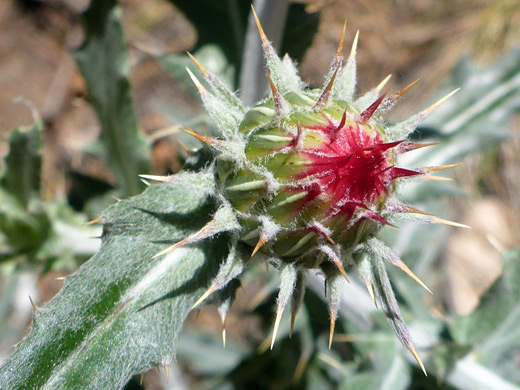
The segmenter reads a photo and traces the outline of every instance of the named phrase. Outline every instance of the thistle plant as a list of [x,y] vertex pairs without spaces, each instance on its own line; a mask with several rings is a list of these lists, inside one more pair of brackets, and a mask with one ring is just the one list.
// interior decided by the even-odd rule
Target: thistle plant
[[[192,307],[197,307],[213,294],[217,295],[223,323],[237,287],[236,280],[249,264],[266,261],[280,271],[280,283],[271,347],[273,347],[284,309],[290,304],[292,334],[295,318],[302,303],[308,270],[318,270],[325,276],[330,318],[329,349],[332,342],[339,307],[343,278],[348,282],[347,271],[356,268],[375,303],[379,303],[401,343],[409,350],[426,373],[400,312],[385,269],[384,261],[401,269],[431,293],[428,288],[389,247],[377,238],[378,232],[386,225],[394,227],[401,220],[413,218],[424,222],[463,226],[437,217],[400,202],[396,195],[399,185],[406,180],[443,180],[430,174],[456,165],[404,168],[398,164],[399,155],[433,145],[410,142],[407,137],[423,119],[453,94],[456,90],[421,112],[391,127],[382,117],[417,81],[393,94],[381,94],[388,77],[374,89],[359,98],[355,98],[357,33],[348,59],[344,62],[343,51],[346,24],[322,89],[309,89],[301,79],[294,63],[287,55],[280,59],[264,33],[260,23],[253,10],[260,36],[271,94],[252,108],[245,107],[238,97],[191,55],[209,88],[205,88],[196,76],[187,69],[219,133],[216,138],[200,135],[188,127],[182,130],[204,143],[214,152],[215,158],[199,175],[208,179],[206,188],[219,206],[213,218],[199,230],[156,254],[154,260],[186,245],[193,245],[223,232],[229,232],[229,253],[209,288]],[[182,174],[164,177],[142,175],[144,179],[182,185]]]
[[[423,284],[413,273],[445,272],[431,269],[446,239],[438,226],[413,226],[409,221],[458,225],[413,208],[441,211],[440,198],[461,191],[449,183],[423,182],[444,179],[432,175],[449,164],[499,144],[511,134],[507,127],[520,102],[520,52],[517,48],[487,70],[463,59],[442,88],[443,94],[462,85],[460,97],[428,117],[416,132],[414,128],[448,97],[397,125],[388,125],[382,117],[415,83],[397,92],[385,94],[388,78],[364,96],[355,90],[357,35],[348,56],[343,60],[344,31],[322,88],[311,90],[300,79],[294,63],[287,56],[280,60],[260,28],[271,91],[260,103],[247,108],[217,77],[233,76],[229,69],[241,69],[242,91],[257,92],[257,84],[244,82],[243,73],[254,68],[249,27],[244,45],[226,33],[214,40],[215,29],[231,20],[233,26],[250,26],[248,3],[237,12],[221,13],[221,1],[203,1],[211,21],[200,17],[200,3],[172,0],[199,31],[193,67],[186,55],[155,53],[153,58],[195,97],[199,94],[215,124],[209,137],[198,124],[208,119],[165,105],[163,113],[196,129],[184,128],[187,133],[208,145],[189,154],[184,171],[171,176],[141,176],[144,182],[158,181],[143,191],[137,174],[147,173],[150,145],[140,132],[131,94],[129,58],[117,0],[93,0],[83,15],[86,41],[74,54],[88,89],[88,98],[100,122],[101,134],[96,148],[90,148],[115,175],[120,187],[106,197],[87,195],[89,215],[103,226],[81,227],[87,216],[71,209],[66,197],[52,202],[40,200],[40,120],[30,129],[13,130],[0,178],[2,259],[0,291],[3,303],[1,313],[0,389],[120,389],[153,367],[163,367],[171,382],[183,382],[173,360],[177,357],[212,388],[285,387],[332,389],[435,387],[440,381],[461,389],[517,389],[520,380],[513,356],[518,353],[519,250],[503,253],[503,273],[481,298],[481,303],[470,316],[430,315],[417,298]],[[224,350],[214,336],[201,337],[202,329],[181,331],[189,311],[208,302],[217,305],[224,331],[241,312],[228,313],[241,279],[249,297],[248,280],[262,278],[254,271],[268,264],[273,271],[249,306],[261,297],[278,295],[273,334],[258,347],[255,334],[231,338]],[[6,322],[6,317],[16,317],[21,293],[18,273],[29,268],[51,270],[93,256],[63,280],[60,292],[49,303],[32,293],[32,322],[20,343],[26,321]],[[283,45],[298,59],[292,32],[303,6],[292,4]],[[412,357],[426,357],[427,379],[410,367]],[[255,308],[255,320],[271,323],[270,304]],[[184,133],[178,139],[191,148],[201,144]],[[296,34],[298,45],[313,36],[311,29]],[[402,317],[410,318],[415,348]],[[302,12],[296,26],[308,25],[302,17],[318,18]],[[348,342],[327,352],[327,342]],[[262,1],[255,1],[258,10],[273,11]],[[196,88],[183,69],[189,64]],[[415,143],[421,138],[425,142],[440,141],[439,146]],[[400,312],[391,286],[399,290]],[[380,240],[394,243],[399,256]],[[375,311],[380,307],[392,327]],[[258,353],[276,342],[273,352]],[[320,275],[326,279],[324,295]]]

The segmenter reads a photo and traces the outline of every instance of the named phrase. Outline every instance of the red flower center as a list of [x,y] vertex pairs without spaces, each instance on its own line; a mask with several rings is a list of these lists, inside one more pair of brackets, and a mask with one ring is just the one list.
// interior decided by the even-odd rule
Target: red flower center
[[315,178],[319,184],[322,192],[330,196],[330,204],[329,215],[335,215],[340,212],[353,213],[356,207],[361,207],[367,210],[376,203],[378,198],[386,195],[391,191],[393,180],[399,177],[410,176],[420,173],[394,167],[388,150],[394,148],[403,141],[384,143],[376,130],[367,131],[367,124],[362,123],[346,124],[344,118],[338,127],[331,125],[320,129],[327,137],[327,141],[317,148],[302,150],[312,163],[309,167],[299,178]]

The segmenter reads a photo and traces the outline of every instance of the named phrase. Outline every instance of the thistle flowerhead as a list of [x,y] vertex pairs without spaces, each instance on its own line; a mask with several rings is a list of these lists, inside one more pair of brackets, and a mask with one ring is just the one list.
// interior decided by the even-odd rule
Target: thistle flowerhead
[[432,144],[419,144],[408,141],[407,137],[426,116],[451,95],[399,124],[389,127],[382,117],[414,83],[393,94],[381,94],[388,77],[373,90],[359,97],[355,98],[357,34],[347,60],[343,56],[344,30],[323,87],[319,89],[309,89],[300,78],[296,67],[289,57],[279,58],[264,33],[257,18],[271,94],[252,108],[247,107],[218,79],[192,57],[205,79],[208,89],[188,70],[219,133],[219,138],[207,138],[190,129],[185,131],[207,144],[214,152],[215,160],[200,174],[216,179],[213,194],[219,205],[212,221],[199,231],[158,254],[159,255],[225,231],[229,232],[231,239],[229,256],[223,264],[208,291],[196,302],[195,307],[216,291],[220,291],[221,313],[224,319],[232,297],[236,279],[251,262],[267,261],[279,270],[281,283],[277,302],[278,306],[272,339],[274,343],[281,316],[286,306],[290,304],[293,323],[302,301],[308,270],[320,270],[325,277],[331,324],[330,337],[331,342],[338,312],[343,278],[348,280],[347,270],[357,268],[374,301],[378,300],[390,323],[403,345],[410,350],[424,370],[400,313],[384,267],[385,260],[400,268],[429,291],[395,253],[377,238],[377,233],[402,213],[413,213],[427,222],[458,225],[420,211],[400,202],[395,195],[399,183],[407,178],[435,178],[429,173],[449,167],[403,167],[398,164],[400,155]]

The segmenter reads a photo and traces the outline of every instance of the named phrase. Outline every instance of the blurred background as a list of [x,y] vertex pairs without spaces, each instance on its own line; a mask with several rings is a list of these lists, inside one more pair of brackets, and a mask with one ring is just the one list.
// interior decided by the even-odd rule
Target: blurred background
[[[435,245],[430,264],[437,271],[426,278],[436,297],[422,300],[423,309],[438,318],[471,316],[490,287],[504,274],[503,255],[520,246],[520,50],[520,6],[516,0],[417,0],[413,1],[341,0],[304,0],[291,2],[287,25],[296,26],[280,45],[299,60],[302,78],[312,87],[320,87],[336,50],[343,23],[347,18],[346,53],[356,31],[361,30],[358,51],[358,91],[363,92],[374,87],[389,74],[393,75],[386,89],[393,93],[421,76],[421,80],[386,118],[393,123],[423,109],[445,90],[463,87],[446,109],[426,122],[415,138],[447,140],[449,162],[464,162],[450,174],[454,181],[442,186],[443,204],[434,203],[441,216],[472,226],[471,230],[442,229],[434,242],[424,239],[424,246]],[[99,229],[82,230],[81,224],[96,218],[121,186],[121,179],[95,146],[101,131],[99,114],[90,102],[89,86],[74,56],[86,37],[81,15],[89,6],[89,0],[2,0],[0,8],[0,155],[7,160],[13,150],[12,129],[30,127],[41,119],[37,192],[56,238],[50,245],[40,218],[28,228],[36,242],[28,249],[19,244],[14,251],[8,231],[2,240],[0,326],[0,364],[8,356],[30,322],[31,308],[30,295],[38,306],[48,301],[63,286],[59,278],[73,271],[95,251],[99,243],[94,239],[81,246],[69,226],[76,226],[78,237],[99,235]],[[176,139],[176,126],[183,123],[209,129],[199,98],[187,81],[184,69],[189,63],[184,52],[192,50],[206,67],[225,78],[232,87],[238,89],[241,52],[223,40],[207,38],[217,29],[228,29],[220,17],[211,18],[215,2],[196,1],[120,0],[121,20],[128,50],[129,78],[138,126],[150,146],[148,172],[161,175],[178,172],[189,157]],[[221,322],[216,310],[210,307],[189,316],[187,334],[181,337],[178,365],[171,369],[169,385],[155,369],[145,375],[144,385],[146,389],[191,388],[318,388],[311,383],[327,383],[333,388],[342,383],[341,374],[327,374],[324,382],[302,379],[301,357],[295,351],[293,373],[264,378],[280,356],[259,359],[256,351],[266,338],[276,286],[265,270],[256,270],[242,281],[248,292],[240,292],[226,324],[231,347],[220,349]],[[456,380],[445,382],[440,374],[426,383],[414,373],[405,388],[461,388]],[[519,382],[520,355],[517,349],[506,356],[511,368],[503,375],[512,385]],[[322,370],[320,364],[342,373],[335,365],[342,360],[321,354],[313,369],[313,359],[306,357],[311,369]],[[410,241],[401,237],[409,231],[403,228],[400,233],[388,233],[388,239],[405,255]],[[246,10],[250,3],[238,1],[221,2],[223,9]],[[337,355],[357,359],[347,338]],[[2,229],[8,229],[13,219],[4,201]],[[214,348],[217,361],[196,361],[209,348]],[[462,111],[473,118],[463,126],[455,127]],[[309,42],[308,47],[298,47],[299,34],[306,34],[301,44]],[[247,28],[233,30],[237,34],[246,39]],[[252,375],[258,378],[254,385],[242,376]],[[489,102],[485,100],[501,93],[505,96]],[[138,377],[128,387],[139,388]],[[409,197],[428,203],[416,194]],[[445,352],[455,361],[456,352]],[[470,133],[472,122],[479,132]],[[518,302],[507,310],[519,310]],[[58,243],[60,235],[70,241]],[[29,206],[25,211],[36,218]],[[322,331],[329,331],[325,320]],[[63,220],[62,230],[55,224]]]

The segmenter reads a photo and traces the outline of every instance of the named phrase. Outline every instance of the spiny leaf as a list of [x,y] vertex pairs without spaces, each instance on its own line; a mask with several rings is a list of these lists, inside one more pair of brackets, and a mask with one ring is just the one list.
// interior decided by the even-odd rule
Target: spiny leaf
[[411,352],[424,373],[426,376],[426,372],[424,366],[415,349],[411,336],[403,319],[388,277],[382,258],[378,254],[373,254],[370,259],[371,265],[372,263],[374,285],[377,297],[383,311],[388,321],[402,344]]
[[[0,388],[79,389],[119,389],[133,376],[155,365],[167,364],[174,358],[176,337],[190,308],[215,274],[217,265],[227,256],[226,238],[218,238],[198,245],[179,249],[159,259],[151,260],[152,256],[172,242],[179,240],[200,228],[205,221],[194,216],[206,215],[210,216],[214,207],[206,194],[198,194],[170,183],[149,187],[141,196],[120,202],[108,209],[101,218],[104,222],[103,244],[100,251],[73,275],[67,278],[64,287],[54,299],[38,311],[34,318],[31,330],[0,370]],[[179,204],[191,211],[179,214],[175,209],[162,214],[146,206],[157,202]]]

